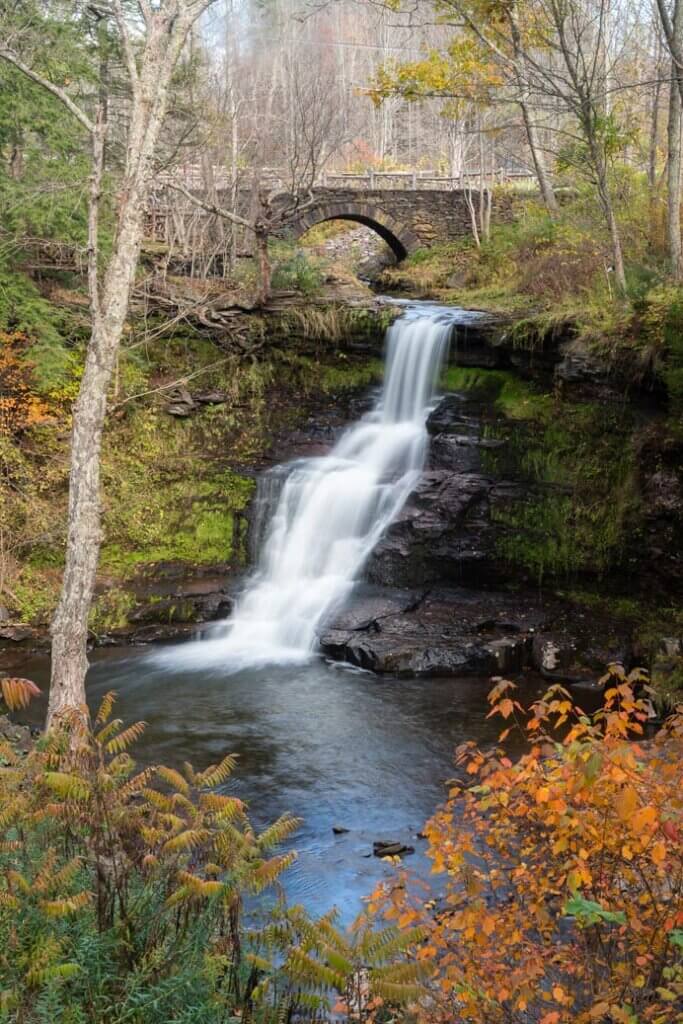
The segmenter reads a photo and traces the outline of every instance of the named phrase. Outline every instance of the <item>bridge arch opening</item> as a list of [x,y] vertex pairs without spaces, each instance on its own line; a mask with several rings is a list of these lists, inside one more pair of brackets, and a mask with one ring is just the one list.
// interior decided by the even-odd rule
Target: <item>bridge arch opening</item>
[[322,223],[328,223],[336,220],[340,221],[353,222],[360,224],[370,229],[388,245],[395,257],[397,262],[405,258],[408,252],[401,239],[386,226],[366,215],[355,213],[349,213],[316,219],[313,223],[307,224],[303,231],[298,232],[297,237],[302,237],[310,228]]
[[370,229],[382,239],[389,247],[397,261],[404,259],[407,254],[419,246],[418,240],[410,228],[398,222],[384,210],[370,204],[362,203],[332,203],[322,202],[315,205],[301,216],[299,220],[290,225],[289,235],[296,240],[317,224],[335,220],[355,222]]

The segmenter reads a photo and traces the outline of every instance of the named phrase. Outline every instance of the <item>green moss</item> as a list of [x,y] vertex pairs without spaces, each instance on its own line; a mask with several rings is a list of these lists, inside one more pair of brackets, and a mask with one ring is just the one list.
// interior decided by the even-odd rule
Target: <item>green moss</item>
[[96,597],[91,609],[89,617],[89,629],[96,634],[102,634],[126,626],[129,614],[135,603],[134,595],[126,590],[117,587],[113,587]]
[[253,481],[230,471],[219,471],[207,479],[197,479],[197,465],[184,480],[158,480],[157,486],[142,486],[142,481],[135,482],[129,474],[119,482],[119,494],[113,497],[117,513],[107,516],[108,538],[102,549],[100,564],[104,571],[112,571],[125,576],[138,566],[170,561],[181,561],[193,565],[232,562],[243,564],[245,553],[246,522],[242,515],[253,490]]
[[516,420],[526,420],[531,419],[544,420],[551,417],[554,404],[553,397],[508,371],[483,369],[466,367],[448,367],[442,378],[442,387],[452,391],[469,391],[477,393],[484,401],[488,401],[498,411],[508,418]]
[[507,371],[451,367],[444,374],[443,385],[451,390],[471,392],[482,403],[487,437],[505,441],[503,448],[483,451],[484,468],[496,475],[512,476],[524,484],[522,498],[493,506],[492,516],[499,528],[498,550],[502,558],[540,581],[543,577],[571,578],[581,573],[603,573],[620,562],[637,523],[638,501],[632,415],[627,408],[563,400]]
[[637,524],[638,496],[634,447],[630,440],[631,423],[627,414],[602,407],[557,402],[552,416],[520,433],[512,440],[521,474],[530,483],[527,493],[520,505],[497,509],[496,518],[504,528],[499,543],[501,553],[506,559],[531,571],[540,581],[545,575],[570,577],[578,573],[601,574],[623,561],[627,542]]

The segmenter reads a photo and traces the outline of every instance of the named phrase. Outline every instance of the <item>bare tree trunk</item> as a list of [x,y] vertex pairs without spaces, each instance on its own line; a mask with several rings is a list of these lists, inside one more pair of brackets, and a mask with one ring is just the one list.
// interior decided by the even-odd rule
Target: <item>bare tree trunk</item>
[[559,205],[549,178],[544,155],[540,145],[537,129],[533,120],[533,116],[526,101],[521,101],[520,104],[529,147],[543,202],[551,218],[559,213]]
[[270,299],[271,291],[271,267],[268,249],[268,231],[257,226],[254,233],[259,269],[259,282],[258,305],[265,306]]
[[683,255],[681,241],[681,124],[682,109],[681,94],[677,86],[678,73],[675,63],[672,61],[672,78],[670,92],[667,137],[668,154],[667,165],[667,236],[670,270],[675,282],[680,283],[683,279]]
[[560,210],[548,175],[544,156],[528,99],[529,93],[528,85],[525,74],[524,55],[517,17],[516,7],[513,3],[508,10],[508,15],[514,51],[514,71],[520,95],[519,103],[521,110],[530,151],[543,202],[551,217],[556,216]]
[[127,141],[127,159],[113,250],[105,275],[101,296],[91,296],[93,323],[79,395],[73,412],[68,530],[62,591],[52,624],[52,670],[47,727],[68,708],[85,706],[88,618],[93,594],[101,539],[100,512],[100,454],[108,391],[126,316],[139,255],[145,205],[149,192],[153,157],[166,109],[170,79],[192,22],[188,15],[156,15],[150,23],[139,78],[134,84],[134,101]]

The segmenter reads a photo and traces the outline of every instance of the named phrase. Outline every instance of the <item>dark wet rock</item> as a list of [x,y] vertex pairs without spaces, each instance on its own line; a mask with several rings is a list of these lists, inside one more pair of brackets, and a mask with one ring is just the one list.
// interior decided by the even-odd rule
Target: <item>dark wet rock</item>
[[555,377],[566,384],[581,385],[589,384],[603,387],[608,383],[611,373],[609,364],[583,345],[573,342],[564,349],[561,359],[555,369]]
[[332,827],[332,832],[336,835],[341,835],[349,833],[350,831],[348,828],[341,826],[336,825]]
[[424,597],[424,590],[407,590],[365,587],[347,607],[336,613],[330,623],[330,630],[343,632],[352,631],[379,630],[383,620],[395,615],[414,610]]
[[195,403],[206,405],[212,405],[223,404],[228,401],[228,393],[220,390],[215,389],[195,394],[191,397]]
[[40,631],[36,630],[29,626],[14,624],[7,624],[0,626],[0,646],[7,645],[29,643],[40,639]]
[[34,737],[31,728],[26,725],[22,725],[12,721],[7,715],[0,715],[0,739],[10,744],[13,749],[16,753],[25,754],[31,750],[34,744]]
[[320,632],[320,643],[323,653],[333,660],[344,661],[375,673],[409,677],[481,677],[514,675],[532,668],[548,679],[575,684],[599,678],[608,663],[619,660],[628,668],[633,664],[629,627],[607,622],[592,611],[534,591],[507,592],[437,586],[417,593],[411,605],[409,591],[387,590],[384,600],[380,588],[372,588],[370,596],[361,593]]
[[[426,423],[428,433],[432,436],[444,433],[456,433],[462,430],[464,411],[464,405],[462,396],[458,394],[448,394],[442,398],[437,406],[430,414]],[[469,421],[473,423],[477,421]]]
[[609,664],[618,663],[628,670],[634,665],[634,655],[629,632],[624,624],[616,632],[613,624],[600,620],[588,623],[585,610],[576,608],[570,621],[559,625],[553,630],[541,632],[534,636],[531,647],[531,666],[546,679],[571,685],[593,683],[602,675]]
[[[374,589],[371,598],[361,595],[344,612],[333,619],[321,633],[320,642],[323,652],[332,659],[345,661],[376,673],[412,677],[439,676],[443,677],[486,676],[522,670],[529,661],[530,636],[544,620],[544,611],[502,594],[437,588],[415,597],[409,593],[388,591],[386,600]],[[382,610],[383,614],[368,615],[369,608]]]
[[401,856],[414,853],[414,847],[403,843],[400,841],[393,841],[383,840],[373,842],[373,855],[379,858],[393,856]]
[[475,578],[481,582],[497,577],[496,568],[499,560],[495,548],[495,532],[489,516],[489,506],[497,486],[492,480],[477,473],[454,473],[443,470],[432,470],[423,474],[416,489],[371,555],[367,565],[367,577],[371,582],[388,586],[411,587],[443,582],[465,583]]

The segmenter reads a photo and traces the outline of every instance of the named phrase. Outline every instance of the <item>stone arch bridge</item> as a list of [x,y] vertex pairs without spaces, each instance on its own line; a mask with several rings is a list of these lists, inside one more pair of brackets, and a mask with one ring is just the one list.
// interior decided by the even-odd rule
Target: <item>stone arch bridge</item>
[[[313,190],[312,200],[308,199],[302,204],[306,207],[300,214],[296,214],[278,234],[284,238],[296,239],[318,223],[336,219],[354,221],[368,226],[385,240],[399,260],[420,248],[428,248],[437,243],[453,240],[471,235],[471,217],[465,189],[442,190],[374,189],[363,190],[351,188],[320,187]],[[274,205],[292,206],[292,196],[283,195],[274,199]],[[479,194],[470,192],[470,198],[476,209]]]
[[[401,187],[377,187],[378,174],[351,185],[342,179],[339,183],[326,182],[297,198],[283,190],[272,199],[273,207],[287,213],[285,224],[274,236],[296,240],[317,223],[338,219],[358,222],[369,227],[385,240],[399,260],[419,249],[471,236],[470,202],[475,211],[479,205],[479,192],[473,188],[454,187],[455,179],[430,179],[428,187],[414,175],[413,188],[401,180]],[[150,240],[161,241],[185,251],[218,251],[221,235],[215,231],[216,218],[177,194],[162,191],[149,206],[146,221],[146,235]],[[512,219],[511,193],[496,189],[492,194],[492,220],[497,221]],[[251,189],[244,188],[238,192],[237,212],[248,217],[253,195]],[[219,186],[217,193],[219,205],[229,206],[229,193]],[[193,191],[201,193],[201,185],[192,183]]]

